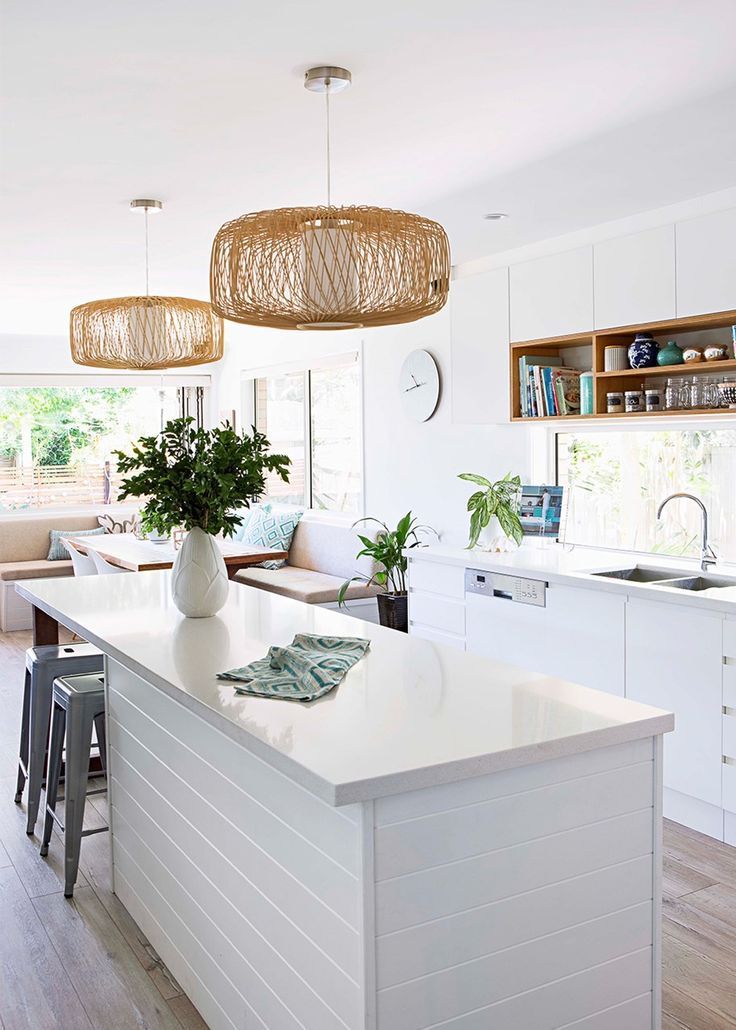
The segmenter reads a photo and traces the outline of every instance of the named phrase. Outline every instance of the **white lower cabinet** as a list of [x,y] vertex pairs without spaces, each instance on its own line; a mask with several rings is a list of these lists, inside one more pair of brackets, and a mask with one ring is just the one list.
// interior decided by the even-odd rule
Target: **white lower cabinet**
[[504,598],[469,595],[466,600],[466,635],[469,648],[493,658],[622,696],[624,692],[624,653],[625,597],[596,590],[552,584],[546,590],[546,607],[515,603]]
[[664,787],[720,808],[722,799],[722,716],[723,618],[693,608],[651,601],[629,599],[626,626],[626,696],[631,699],[672,711],[675,715],[675,731],[664,736]]

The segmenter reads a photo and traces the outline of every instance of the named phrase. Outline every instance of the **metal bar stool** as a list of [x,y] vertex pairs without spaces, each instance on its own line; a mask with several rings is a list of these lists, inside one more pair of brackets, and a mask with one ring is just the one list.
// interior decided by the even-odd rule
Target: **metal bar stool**
[[[82,837],[109,830],[108,826],[84,831],[83,826],[86,797],[106,792],[104,788],[87,792],[93,725],[95,729],[104,769],[106,769],[106,746],[104,688],[104,677],[98,674],[56,678],[53,685],[53,703],[47,779],[46,814],[40,855],[47,855],[54,822],[60,827],[64,835],[65,857],[65,897],[71,897],[78,873]],[[65,737],[66,741],[65,804],[65,820],[63,825],[55,812],[57,800]]]
[[20,803],[25,785],[28,780],[27,834],[33,834],[39,811],[41,791],[43,786],[52,702],[53,682],[57,676],[68,674],[101,673],[103,669],[103,654],[88,642],[64,645],[44,645],[27,649],[17,782],[14,802]]

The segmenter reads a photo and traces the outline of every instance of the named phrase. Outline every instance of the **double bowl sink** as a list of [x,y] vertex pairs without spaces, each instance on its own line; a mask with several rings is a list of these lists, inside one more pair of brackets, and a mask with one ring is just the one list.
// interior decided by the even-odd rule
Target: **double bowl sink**
[[603,578],[608,578],[697,592],[713,589],[736,587],[736,577],[726,577],[704,573],[697,575],[666,569],[660,569],[644,566],[636,566],[628,569],[591,573],[592,575]]

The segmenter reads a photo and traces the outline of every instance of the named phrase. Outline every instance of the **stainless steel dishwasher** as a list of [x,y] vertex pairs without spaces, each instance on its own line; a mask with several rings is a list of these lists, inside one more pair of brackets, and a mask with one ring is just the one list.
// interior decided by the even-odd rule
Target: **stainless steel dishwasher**
[[541,580],[495,573],[485,570],[470,568],[465,570],[466,644],[468,650],[514,664],[527,664],[532,669],[539,671],[540,660],[536,658],[537,646],[546,633],[547,582]]

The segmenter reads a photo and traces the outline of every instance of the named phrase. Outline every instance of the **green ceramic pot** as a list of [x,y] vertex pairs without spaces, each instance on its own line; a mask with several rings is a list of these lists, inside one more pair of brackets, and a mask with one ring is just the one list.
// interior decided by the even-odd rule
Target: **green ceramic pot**
[[682,348],[674,341],[668,341],[666,345],[659,350],[657,357],[657,365],[664,366],[680,364],[684,361]]

